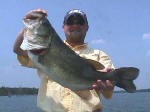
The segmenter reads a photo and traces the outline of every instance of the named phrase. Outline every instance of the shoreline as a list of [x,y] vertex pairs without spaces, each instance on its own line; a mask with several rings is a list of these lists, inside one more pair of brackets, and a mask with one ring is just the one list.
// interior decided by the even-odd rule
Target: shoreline
[[[38,88],[34,88],[24,87],[0,87],[0,96],[5,96],[20,95],[37,95],[38,93]],[[150,92],[150,89],[140,89],[135,91],[137,92],[135,93],[146,92]],[[122,90],[117,90],[119,91],[114,91],[114,93],[128,93],[126,91]]]

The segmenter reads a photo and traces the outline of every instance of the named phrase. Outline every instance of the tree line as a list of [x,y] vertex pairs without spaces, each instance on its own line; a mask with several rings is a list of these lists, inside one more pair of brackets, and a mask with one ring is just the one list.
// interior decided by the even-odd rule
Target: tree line
[[0,90],[0,96],[4,96],[17,95],[36,95],[38,92],[38,88],[27,88],[23,87],[15,88],[5,87],[1,87]]
[[[19,95],[37,95],[38,93],[38,88],[34,88],[20,87],[11,88],[9,87],[0,87],[0,96],[4,96]],[[150,92],[150,89],[139,89],[141,90],[137,90],[136,92]],[[115,93],[126,93],[126,91],[122,90],[118,91],[115,91]]]

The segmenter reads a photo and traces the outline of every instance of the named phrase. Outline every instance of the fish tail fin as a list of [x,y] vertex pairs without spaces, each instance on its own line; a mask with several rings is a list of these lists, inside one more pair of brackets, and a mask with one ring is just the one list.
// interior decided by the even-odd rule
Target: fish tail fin
[[136,91],[136,87],[132,80],[123,80],[118,82],[117,82],[116,86],[117,86],[124,89],[128,92],[130,93],[134,93]]
[[136,91],[136,87],[133,81],[134,80],[138,77],[139,73],[139,69],[132,67],[125,67],[117,69],[113,71],[112,70],[112,75],[113,73],[116,80],[116,86],[117,86],[126,90],[127,92],[132,93]]

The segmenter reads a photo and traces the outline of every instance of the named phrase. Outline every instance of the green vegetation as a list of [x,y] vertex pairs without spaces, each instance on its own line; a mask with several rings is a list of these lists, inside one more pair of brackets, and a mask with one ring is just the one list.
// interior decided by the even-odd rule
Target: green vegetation
[[[0,90],[0,96],[4,96],[19,95],[37,95],[38,93],[38,88],[24,88],[26,87],[22,88],[23,87],[15,88],[5,87],[1,87]],[[136,92],[150,92],[150,89],[139,89],[141,90],[137,90]],[[122,90],[120,91],[115,91],[115,93],[126,93],[126,91]]]
[[34,95],[38,93],[38,89],[36,88],[20,88],[22,87],[16,88],[2,87],[0,89],[0,96],[5,96],[18,95]]

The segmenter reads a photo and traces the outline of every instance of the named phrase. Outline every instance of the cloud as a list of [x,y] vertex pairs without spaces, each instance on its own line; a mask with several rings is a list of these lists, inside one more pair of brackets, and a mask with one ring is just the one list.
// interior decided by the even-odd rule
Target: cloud
[[150,40],[150,33],[146,33],[148,34],[143,34],[143,39],[146,40]]
[[99,40],[93,40],[92,39],[91,44],[105,44],[106,42],[106,41],[102,39],[97,39]]

